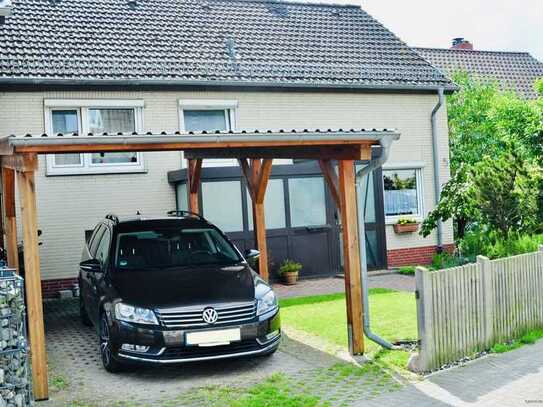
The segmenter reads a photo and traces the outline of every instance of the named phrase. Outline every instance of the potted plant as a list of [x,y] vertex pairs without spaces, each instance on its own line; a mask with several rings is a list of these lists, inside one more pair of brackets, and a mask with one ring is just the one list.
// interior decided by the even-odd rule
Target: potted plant
[[285,259],[282,263],[279,269],[279,274],[286,285],[292,285],[296,284],[300,270],[302,269],[302,264],[288,259]]
[[419,227],[419,223],[414,219],[410,219],[406,218],[407,219],[399,219],[396,224],[393,225],[395,233],[400,234],[413,233],[417,231]]

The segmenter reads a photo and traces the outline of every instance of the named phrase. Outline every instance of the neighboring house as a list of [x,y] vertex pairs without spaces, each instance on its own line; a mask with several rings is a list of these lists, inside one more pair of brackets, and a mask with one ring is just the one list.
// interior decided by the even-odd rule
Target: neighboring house
[[531,99],[538,96],[534,86],[536,80],[543,78],[543,63],[526,52],[488,51],[474,50],[473,45],[462,38],[457,38],[453,40],[453,45],[450,49],[430,48],[414,48],[418,53],[436,67],[448,75],[452,75],[456,72],[466,72],[476,79],[496,81],[502,89],[516,92],[519,96]]
[[[428,262],[438,246],[453,247],[453,233],[450,223],[444,224],[441,242],[435,233],[424,239],[417,234],[395,235],[392,226],[401,216],[422,220],[436,201],[435,181],[442,185],[449,178],[447,113],[444,104],[436,113],[433,127],[430,115],[438,103],[438,90],[449,92],[456,88],[447,78],[359,7],[259,0],[61,0],[17,0],[0,28],[0,134],[160,132],[242,129],[396,128],[401,134],[383,171],[376,171],[359,198],[366,203],[366,232],[369,264],[374,268]],[[162,214],[171,209],[186,207],[184,158],[181,152],[52,155],[40,158],[37,178],[39,227],[42,231],[41,264],[45,297],[75,284],[84,236],[106,213],[128,214],[141,213]],[[286,256],[304,263],[303,276],[330,275],[341,271],[337,214],[316,162],[275,161],[266,199],[269,246],[275,267]],[[202,213],[229,233],[242,249],[252,244],[250,204],[236,163],[228,160],[204,160]],[[434,158],[432,133],[438,147]],[[434,162],[439,172],[434,180]]]

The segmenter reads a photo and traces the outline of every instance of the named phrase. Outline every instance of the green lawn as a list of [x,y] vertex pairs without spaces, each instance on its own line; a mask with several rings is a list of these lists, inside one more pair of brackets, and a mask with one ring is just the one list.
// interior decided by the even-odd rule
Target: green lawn
[[[280,300],[282,324],[320,337],[334,344],[347,347],[346,311],[344,294],[333,294],[329,295],[305,297]],[[370,313],[372,330],[377,334],[392,342],[404,339],[414,340],[417,336],[416,303],[414,293],[401,292],[383,289],[371,289],[370,294]],[[381,349],[378,345],[366,339],[366,353],[373,355]]]

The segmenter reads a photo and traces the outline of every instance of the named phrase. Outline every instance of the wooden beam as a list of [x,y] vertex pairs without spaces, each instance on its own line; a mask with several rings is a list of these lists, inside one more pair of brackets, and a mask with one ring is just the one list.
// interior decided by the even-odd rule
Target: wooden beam
[[188,201],[189,211],[196,213],[200,213],[199,203],[198,196],[200,186],[200,182],[202,165],[202,159],[188,159],[187,162],[188,175],[187,180],[187,185]]
[[11,169],[19,171],[33,171],[37,170],[38,166],[38,162],[37,155],[33,153],[25,153],[21,154],[17,154],[8,156],[2,156],[1,163],[2,167]]
[[243,148],[239,147],[235,148],[203,148],[187,150],[184,152],[186,158],[213,158],[217,159],[222,158],[273,158],[296,159],[336,159],[369,160],[371,153],[371,145],[321,145],[319,146],[298,146],[276,147],[247,147]]
[[267,186],[272,169],[273,159],[264,159],[262,162],[258,178],[258,182],[255,186],[256,188],[255,193],[256,203],[263,203]]
[[242,172],[246,179],[247,183],[247,187],[252,200],[254,200],[255,194],[255,188],[252,170],[251,166],[245,158],[241,158],[239,159],[238,160],[239,164],[242,170]]
[[4,214],[5,218],[4,223],[6,237],[5,242],[8,266],[19,270],[19,262],[17,246],[16,204],[15,201],[15,170],[3,166],[2,171],[2,190]]
[[[378,140],[341,139],[341,135],[334,140],[303,140],[299,139],[289,140],[285,136],[285,140],[265,140],[263,136],[260,140],[234,141],[221,140],[218,143],[216,139],[208,142],[183,141],[183,136],[178,136],[179,141],[158,142],[154,143],[145,142],[137,143],[138,137],[144,140],[146,136],[129,136],[125,137],[115,136],[105,136],[109,142],[100,143],[101,136],[93,136],[91,137],[81,137],[80,143],[72,144],[74,137],[66,137],[65,143],[60,137],[56,138],[57,143],[48,145],[40,145],[38,139],[34,145],[29,137],[27,144],[21,144],[14,146],[15,153],[35,153],[44,154],[82,152],[80,153],[107,152],[160,151],[186,151],[196,149],[218,149],[247,148],[253,147],[257,149],[275,147],[299,148],[301,146],[360,146],[358,151],[378,144]],[[118,142],[111,142],[116,137],[118,138]]]
[[34,176],[32,171],[26,172],[17,172],[17,178],[20,195],[23,230],[25,276],[26,295],[28,318],[28,327],[30,342],[34,396],[36,400],[43,400],[48,399],[48,373],[44,326],[39,252],[36,202]]
[[249,165],[246,159],[238,159],[243,173],[247,181],[253,208],[253,222],[255,241],[255,247],[260,251],[259,262],[259,276],[268,282],[269,278],[268,261],[265,220],[264,199],[267,186],[272,167],[273,159],[267,159],[263,160],[257,159],[252,159]]
[[339,193],[339,183],[337,175],[332,165],[331,160],[327,159],[319,159],[319,165],[323,174],[325,180],[338,210],[341,208],[341,203]]
[[355,183],[355,174],[354,161],[350,160],[341,160],[339,163],[339,188],[341,204],[341,211],[344,265],[348,329],[349,347],[351,354],[355,355],[364,354],[363,312],[362,299],[362,292],[360,271],[360,260],[358,234],[358,217]]

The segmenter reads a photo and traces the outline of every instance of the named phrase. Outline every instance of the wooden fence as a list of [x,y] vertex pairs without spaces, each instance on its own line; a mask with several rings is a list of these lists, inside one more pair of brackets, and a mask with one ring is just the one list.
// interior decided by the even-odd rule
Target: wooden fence
[[420,353],[410,361],[410,368],[415,371],[424,372],[436,369],[446,364],[489,348],[494,344],[518,337],[531,328],[543,328],[543,245],[538,252],[494,260],[479,255],[476,263],[433,272],[421,267],[416,269],[416,285],[418,328],[420,343]]

